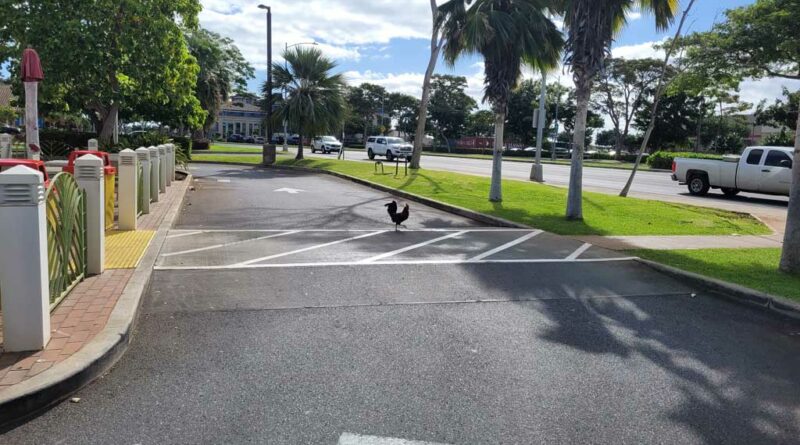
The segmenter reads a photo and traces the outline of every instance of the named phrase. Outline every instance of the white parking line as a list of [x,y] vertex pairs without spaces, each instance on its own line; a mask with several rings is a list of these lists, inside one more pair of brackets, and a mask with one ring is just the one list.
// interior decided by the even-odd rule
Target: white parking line
[[584,253],[590,248],[593,246],[589,243],[585,243],[569,256],[565,259],[570,260],[576,260]]
[[389,252],[379,255],[360,261],[360,263],[371,263],[400,254],[406,252],[420,248],[441,241],[459,236],[469,232],[470,231],[465,230],[437,238],[421,243],[409,246],[404,248]]
[[383,261],[366,263],[362,262],[338,262],[290,263],[235,265],[209,266],[155,266],[154,270],[215,270],[248,269],[289,268],[316,267],[370,266],[426,265],[465,265],[488,264],[559,264],[592,263],[621,262],[636,260],[636,257],[618,257],[616,258],[603,258],[581,259],[522,259],[488,260],[471,261],[467,260],[423,260],[393,261]]
[[384,437],[374,436],[358,435],[349,433],[345,433],[340,436],[337,445],[446,445],[444,444],[439,444],[431,442],[426,442]]
[[483,253],[469,260],[470,261],[479,261],[503,251],[522,243],[531,239],[543,233],[541,230],[538,230],[527,234],[517,239],[493,249]]
[[357,236],[323,244],[312,246],[305,248],[283,253],[255,259],[235,264],[229,267],[233,268],[251,265],[257,263],[273,259],[295,254],[317,249],[331,246],[346,242],[378,235],[387,232],[386,230],[382,230]]
[[167,236],[167,239],[172,239],[196,235],[204,233],[203,231],[192,231],[190,232],[180,233]]
[[[451,228],[429,228],[403,229],[402,232],[441,232],[445,233],[462,231],[477,232],[495,232],[499,233],[510,232],[529,232],[534,229],[501,228],[483,227],[453,227]],[[192,234],[203,233],[255,233],[259,232],[268,233],[282,232],[293,229],[200,229],[196,230],[192,229],[174,229],[169,232],[172,233],[191,232]],[[343,232],[341,233],[354,232],[372,232],[377,229],[374,228],[370,229],[302,229],[294,230],[298,233],[314,233],[319,232],[332,233]],[[390,229],[393,229],[393,224]]]
[[160,255],[163,257],[169,257],[186,254],[206,251],[229,246],[246,243],[262,240],[280,237],[294,234],[298,231],[290,231],[286,232],[280,233],[249,239],[227,243],[218,244],[210,246],[169,253]]

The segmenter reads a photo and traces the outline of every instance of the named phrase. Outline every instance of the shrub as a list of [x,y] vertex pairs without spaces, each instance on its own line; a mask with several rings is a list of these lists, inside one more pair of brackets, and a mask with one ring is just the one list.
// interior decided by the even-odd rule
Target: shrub
[[184,163],[190,161],[192,152],[193,144],[191,138],[181,137],[173,137],[172,141],[176,146],[176,160],[180,160],[184,162]]
[[209,150],[210,148],[210,141],[206,139],[202,140],[193,140],[192,143],[192,151],[199,150]]
[[721,160],[723,156],[719,155],[706,153],[682,152],[675,152],[657,151],[649,156],[647,159],[647,163],[651,168],[658,169],[671,169],[675,158],[685,158],[708,159],[712,159]]

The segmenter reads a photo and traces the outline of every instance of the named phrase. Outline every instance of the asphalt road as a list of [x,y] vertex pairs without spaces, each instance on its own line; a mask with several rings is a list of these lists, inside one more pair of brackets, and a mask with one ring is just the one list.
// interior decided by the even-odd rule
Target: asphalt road
[[[329,177],[199,165],[196,187],[162,254],[129,351],[106,376],[77,393],[81,403],[64,403],[0,436],[0,444],[127,443],[413,444],[381,441],[377,436],[443,444],[550,443],[798,443],[800,426],[800,324],[704,295],[692,296],[692,289],[643,267],[592,247],[576,256],[568,240],[542,233],[497,252],[524,232],[497,231],[414,204],[407,230],[396,233],[383,212],[386,195]],[[450,263],[447,259],[488,250],[495,257],[545,261],[514,263]],[[365,256],[413,247],[395,264],[362,264]],[[253,268],[235,266],[261,252],[283,258],[252,263]],[[379,231],[384,240],[339,240]],[[181,269],[174,261],[186,254],[190,268]],[[419,245],[455,233],[462,233],[437,242]],[[278,238],[256,238],[293,232]],[[294,255],[307,255],[297,264]]]

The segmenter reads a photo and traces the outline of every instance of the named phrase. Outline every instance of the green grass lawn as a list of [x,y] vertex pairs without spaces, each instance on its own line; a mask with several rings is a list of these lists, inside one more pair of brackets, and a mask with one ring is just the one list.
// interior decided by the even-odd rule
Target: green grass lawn
[[[529,225],[537,228],[564,235],[703,235],[768,234],[770,230],[751,216],[718,210],[654,201],[626,198],[584,191],[584,221],[567,221],[564,217],[567,189],[528,182],[504,180],[504,200],[501,204],[488,202],[489,178],[423,169],[406,177],[394,177],[394,168],[386,165],[386,174],[375,174],[373,164],[332,159],[307,159],[300,161],[288,158],[278,159],[278,165],[324,169],[345,174],[454,205]],[[259,164],[260,156],[228,156],[196,155],[195,160]]]
[[792,276],[781,272],[778,268],[781,252],[779,248],[754,248],[752,249],[714,249],[659,251],[649,250],[632,250],[631,254],[677,268],[734,283],[771,294],[781,296],[800,301],[800,277]]
[[[213,143],[210,148],[209,152],[226,153],[256,153],[260,154],[262,152],[262,148],[251,144],[222,143]],[[206,153],[204,150],[198,153]]]

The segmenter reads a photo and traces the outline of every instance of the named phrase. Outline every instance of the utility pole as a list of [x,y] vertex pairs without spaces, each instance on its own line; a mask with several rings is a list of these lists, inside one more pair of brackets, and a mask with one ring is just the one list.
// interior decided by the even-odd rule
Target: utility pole
[[537,128],[536,154],[535,161],[531,171],[530,180],[537,182],[544,182],[543,173],[543,167],[541,161],[541,157],[543,145],[544,133],[544,128],[546,121],[546,75],[543,71],[542,75],[541,86],[541,92],[539,104],[538,122],[534,122]]
[[266,19],[267,43],[267,108],[266,112],[267,116],[267,123],[266,143],[271,145],[272,135],[272,124],[273,100],[272,65],[272,26],[271,7],[261,4],[258,7],[267,11]]

